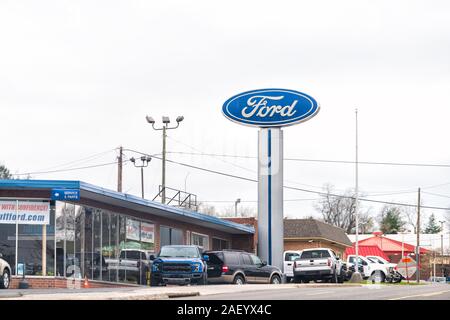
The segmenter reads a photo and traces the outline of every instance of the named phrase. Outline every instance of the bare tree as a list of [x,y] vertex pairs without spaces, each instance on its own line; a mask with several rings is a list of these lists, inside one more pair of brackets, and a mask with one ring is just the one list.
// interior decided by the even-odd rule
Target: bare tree
[[198,205],[198,212],[201,213],[208,215],[214,216],[217,215],[216,209],[215,206],[206,204],[201,202],[199,202]]
[[[239,206],[238,208],[237,217],[256,217],[256,213],[257,211],[255,207],[247,206]],[[224,211],[224,216],[230,217],[234,217],[235,215],[235,207],[236,206],[232,205],[230,206],[225,208]]]
[[[350,189],[341,194],[337,194],[334,192],[334,188],[331,184],[327,184],[324,188],[325,193],[319,201],[315,205],[316,210],[322,214],[322,218],[324,222],[328,223],[341,228],[345,230],[347,234],[355,233],[356,220],[355,211],[355,195]],[[360,209],[359,214],[360,229],[367,230],[373,228],[373,219],[370,217],[369,210],[363,211],[359,205]]]
[[[404,207],[402,210],[403,214],[406,219],[406,224],[413,228],[415,234],[416,232],[417,234],[417,207]],[[423,229],[423,223],[426,219],[425,215],[422,210],[421,217],[421,224],[419,234]],[[421,205],[423,205],[423,201],[421,201]]]

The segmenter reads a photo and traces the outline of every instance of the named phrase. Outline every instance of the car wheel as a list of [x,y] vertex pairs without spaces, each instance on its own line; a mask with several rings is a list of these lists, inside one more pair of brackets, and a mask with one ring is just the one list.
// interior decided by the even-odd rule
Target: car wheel
[[245,283],[245,279],[240,275],[236,275],[233,280],[233,284],[240,285],[246,284]]
[[0,280],[0,288],[3,289],[8,289],[10,285],[10,276],[9,272],[5,267],[5,269],[2,276]]
[[287,283],[291,283],[292,279],[292,277],[286,277],[286,281]]
[[[386,278],[385,274],[382,272],[380,272],[380,282],[385,282]],[[376,271],[374,271],[369,278],[372,281],[376,280],[375,279]]]
[[276,275],[273,275],[271,279],[270,278],[270,283],[273,284],[281,284],[281,280],[280,276]]

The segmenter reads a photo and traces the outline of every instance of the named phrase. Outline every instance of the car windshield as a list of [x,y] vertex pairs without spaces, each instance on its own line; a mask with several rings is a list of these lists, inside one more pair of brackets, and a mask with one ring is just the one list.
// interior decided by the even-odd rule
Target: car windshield
[[159,257],[190,258],[200,258],[197,248],[193,247],[187,247],[179,246],[175,247],[169,246],[164,246],[166,247],[162,247],[160,252]]

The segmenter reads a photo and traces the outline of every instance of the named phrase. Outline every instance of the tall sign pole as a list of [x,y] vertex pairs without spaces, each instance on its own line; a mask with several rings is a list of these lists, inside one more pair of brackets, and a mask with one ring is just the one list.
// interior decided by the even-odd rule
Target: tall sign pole
[[279,128],[261,128],[258,137],[258,229],[263,234],[268,236],[266,237],[258,238],[258,254],[266,260],[269,264],[278,266],[283,264],[283,246],[284,235],[283,222],[283,131]]
[[258,255],[269,264],[282,268],[283,264],[284,237],[283,214],[283,134],[282,127],[296,124],[308,120],[317,114],[319,110],[319,106],[316,100],[310,96],[297,91],[285,89],[263,89],[249,91],[233,96],[224,103],[222,110],[225,117],[234,122],[250,126],[259,127],[258,142]]
[[359,273],[359,245],[358,241],[359,229],[359,184],[358,167],[359,163],[358,152],[358,109],[355,110],[356,128],[356,133],[355,156],[355,210],[355,242],[356,240],[355,249],[356,256],[355,267],[355,273]]

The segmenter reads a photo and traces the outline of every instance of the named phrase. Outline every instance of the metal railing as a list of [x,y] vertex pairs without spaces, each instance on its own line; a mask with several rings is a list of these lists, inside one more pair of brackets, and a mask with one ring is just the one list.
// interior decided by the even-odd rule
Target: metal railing
[[166,204],[194,211],[198,211],[197,195],[196,195],[179,190],[171,188],[165,187],[164,188],[159,184],[159,191],[157,195],[153,198],[153,202],[159,198],[161,199],[164,192],[165,194],[167,203]]

